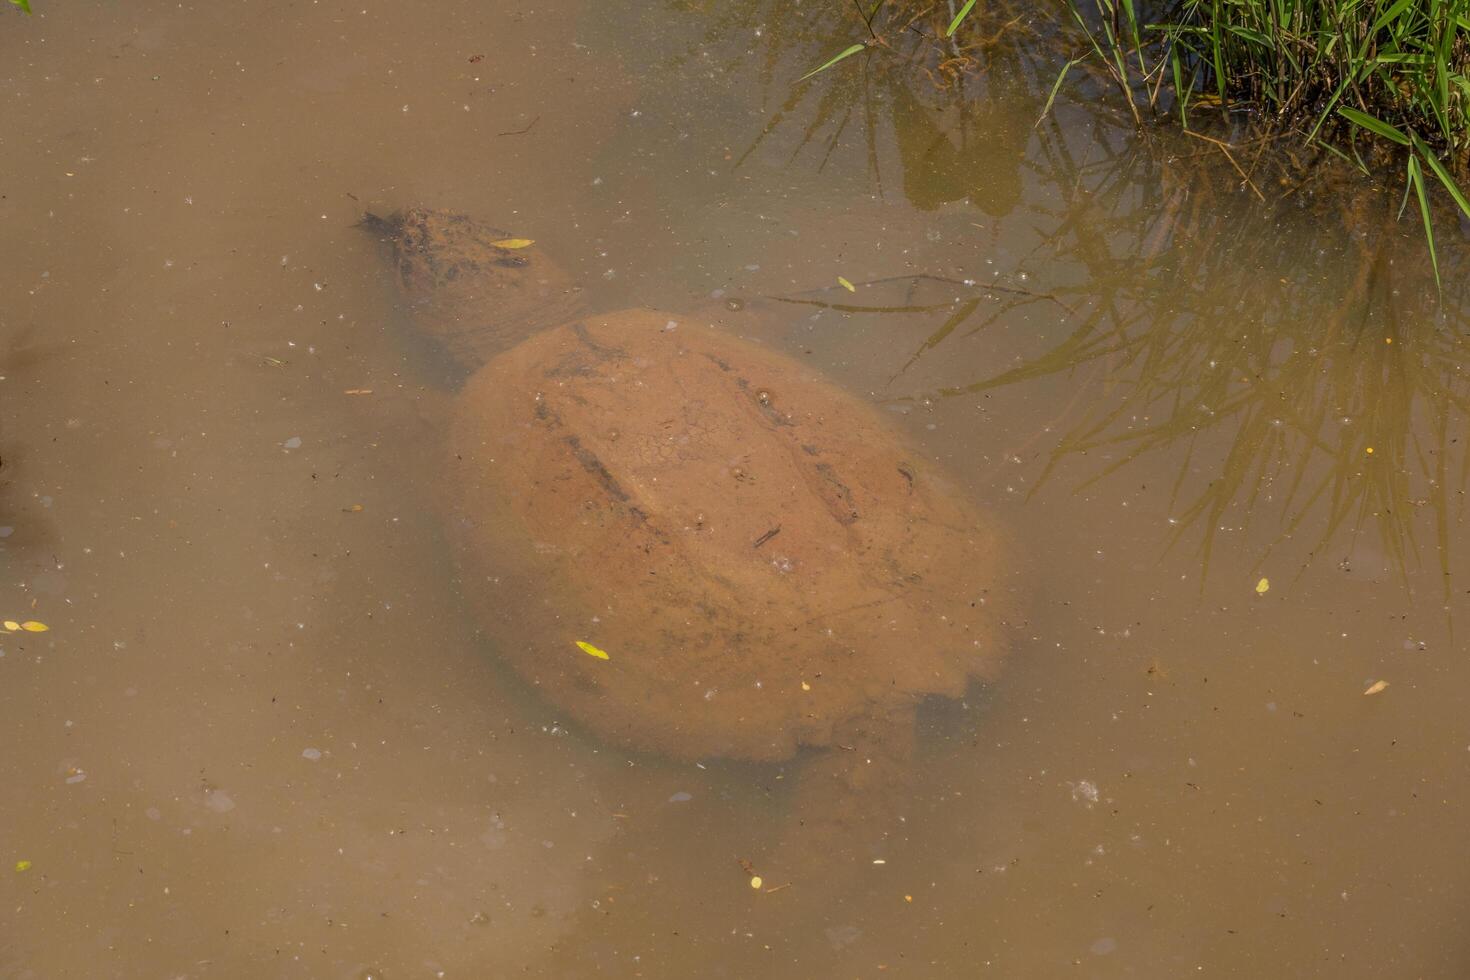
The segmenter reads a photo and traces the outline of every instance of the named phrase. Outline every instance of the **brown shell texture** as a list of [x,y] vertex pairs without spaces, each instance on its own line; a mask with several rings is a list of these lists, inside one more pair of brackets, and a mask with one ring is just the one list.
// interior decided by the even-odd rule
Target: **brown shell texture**
[[514,239],[512,234],[457,212],[424,208],[413,208],[385,217],[367,214],[362,226],[390,243],[400,288],[408,303],[416,326],[441,345],[460,365],[473,369],[539,330],[567,322],[583,312],[580,292],[567,275],[533,245],[512,249],[495,243]]
[[[924,464],[875,410],[791,358],[673,314],[634,310],[587,318],[541,333],[493,360],[468,381],[458,400],[451,438],[451,539],[459,550],[462,581],[500,655],[572,719],[618,744],[680,758],[782,759],[804,746],[840,745],[875,719],[904,718],[924,695],[960,696],[971,679],[990,676],[999,661],[997,614],[986,599],[1003,561],[996,535],[975,509]],[[578,640],[606,652],[605,660],[583,651]]]

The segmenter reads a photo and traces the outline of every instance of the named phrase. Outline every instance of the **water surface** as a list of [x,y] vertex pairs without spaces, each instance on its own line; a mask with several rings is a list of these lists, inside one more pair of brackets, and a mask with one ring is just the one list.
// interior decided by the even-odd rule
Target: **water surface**
[[[6,186],[0,197],[0,617],[50,626],[0,637],[0,711],[8,720],[0,819],[3,977],[818,976],[1465,976],[1469,866],[1457,845],[1470,803],[1467,661],[1464,228],[1441,221],[1442,298],[1413,225],[1392,221],[1395,203],[1351,182],[1292,187],[1261,163],[1248,186],[1209,142],[1136,136],[1126,116],[1081,74],[1037,126],[1064,47],[1042,13],[988,17],[961,86],[928,51],[911,64],[877,48],[799,85],[798,76],[853,41],[863,25],[810,4],[441,4],[59,5],[36,0],[33,18],[0,11]],[[899,813],[821,859],[823,883],[757,865],[769,891],[752,889],[742,863],[769,855],[793,817],[801,768],[632,755],[582,730],[501,665],[462,597],[434,499],[451,385],[415,339],[379,245],[355,226],[365,208],[453,207],[532,238],[582,282],[594,308],[721,309],[743,334],[801,359],[877,406],[1003,530],[1008,552],[994,580],[1019,602],[1000,679],[924,707]]]

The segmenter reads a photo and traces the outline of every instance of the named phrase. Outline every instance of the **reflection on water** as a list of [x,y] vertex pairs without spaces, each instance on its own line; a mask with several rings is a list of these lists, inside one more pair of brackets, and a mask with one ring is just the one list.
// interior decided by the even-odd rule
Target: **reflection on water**
[[[50,626],[0,635],[0,709],[11,722],[3,762],[0,976],[1178,976],[1464,976],[1469,865],[1455,847],[1470,800],[1462,697],[1470,672],[1451,625],[1464,619],[1464,239],[1441,221],[1442,295],[1414,231],[1354,180],[1312,181],[1242,151],[1233,163],[1204,140],[1142,138],[1086,77],[1046,100],[1069,50],[1055,11],[987,11],[957,52],[934,39],[947,8],[906,26],[894,6],[872,25],[884,42],[799,85],[795,79],[867,30],[857,16],[787,3],[508,6],[452,3],[424,11],[335,5],[65,7],[36,0],[37,16],[0,15],[0,55],[12,92],[0,275],[0,618]],[[475,622],[439,516],[451,395],[421,351],[378,245],[355,227],[364,210],[425,204],[481,215],[561,261],[595,312],[650,305],[713,321],[808,365],[876,407],[1006,533],[1014,555],[997,573],[1023,596],[1007,666],[993,682],[923,705],[903,774],[879,773],[873,791],[899,796],[884,824],[789,863],[831,870],[823,882],[788,873],[779,846],[792,822],[820,816],[799,784],[809,759],[769,764],[632,754],[583,730],[493,654],[504,639]],[[547,597],[531,584],[510,608]]]

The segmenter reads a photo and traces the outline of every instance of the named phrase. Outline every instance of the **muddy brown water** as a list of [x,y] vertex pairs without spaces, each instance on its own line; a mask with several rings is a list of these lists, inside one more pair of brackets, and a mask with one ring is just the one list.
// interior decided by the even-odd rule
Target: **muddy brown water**
[[[1119,113],[1080,89],[1035,127],[1055,67],[1004,30],[963,98],[945,98],[864,55],[800,88],[792,80],[852,40],[779,3],[612,5],[57,4],[34,0],[34,17],[1,10],[0,369],[0,618],[49,625],[0,637],[0,977],[883,977],[1466,976],[1470,971],[1463,830],[1470,809],[1465,500],[1465,230],[1440,224],[1446,288],[1439,302],[1415,230],[1313,191],[1269,210],[1228,179],[1204,142],[1142,146]],[[595,307],[724,305],[744,335],[804,361],[876,405],[1007,532],[1014,555],[995,575],[1022,609],[998,680],[923,707],[904,803],[888,827],[820,857],[832,880],[820,888],[758,863],[799,804],[792,765],[675,762],[600,744],[502,667],[464,602],[434,505],[450,371],[411,337],[380,250],[354,226],[366,206],[451,205],[533,238],[580,279]]]

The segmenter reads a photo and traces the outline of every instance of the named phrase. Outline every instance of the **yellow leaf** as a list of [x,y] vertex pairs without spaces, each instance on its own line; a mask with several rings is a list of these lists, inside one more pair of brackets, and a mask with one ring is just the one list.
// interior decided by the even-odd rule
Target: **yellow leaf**
[[750,877],[750,888],[758,890],[763,886],[763,879],[758,875]]
[[1389,686],[1389,682],[1382,680],[1378,680],[1368,687],[1363,693],[1365,696],[1370,695],[1375,695],[1382,692]]
[[14,621],[7,620],[2,622],[5,630],[16,631],[20,629],[21,627],[19,623]]
[[1264,594],[1269,590],[1270,586],[1269,579],[1263,576],[1254,587],[1257,594]]
[[534,240],[521,238],[511,238],[492,242],[491,246],[507,249],[522,249],[530,246],[534,244]]
[[844,277],[838,275],[837,279],[838,283],[850,292],[855,292],[855,286],[848,280]]
[[15,865],[15,872],[24,872],[28,870],[32,867],[32,862],[28,860],[18,860]]
[[20,624],[20,628],[26,631],[33,632],[44,632],[49,630],[49,626],[37,621],[26,621]]
[[587,642],[578,640],[574,642],[578,648],[589,655],[598,659],[605,660],[611,659],[606,652],[595,646]]
[[811,686],[807,681],[803,680],[801,683],[801,689],[804,691],[811,691]]

